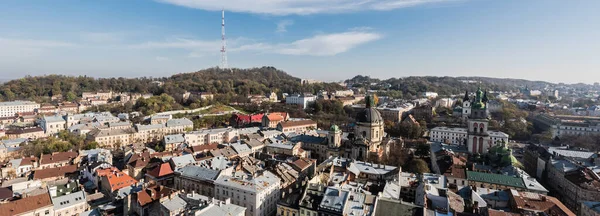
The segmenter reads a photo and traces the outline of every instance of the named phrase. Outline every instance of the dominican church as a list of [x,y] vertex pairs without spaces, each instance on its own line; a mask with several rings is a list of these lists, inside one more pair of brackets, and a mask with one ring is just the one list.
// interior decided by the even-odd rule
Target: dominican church
[[[374,100],[370,95],[365,97],[366,106],[362,111],[358,112],[355,118],[356,122],[352,132],[347,133],[343,132],[337,125],[332,125],[329,129],[326,137],[321,137],[321,139],[309,139],[301,140],[303,149],[310,150],[313,157],[321,161],[333,156],[339,156],[364,161],[370,160],[379,157],[389,150],[389,146],[385,144],[388,140],[385,138],[384,125],[384,121],[380,113],[375,107]],[[302,135],[298,138],[302,139]]]

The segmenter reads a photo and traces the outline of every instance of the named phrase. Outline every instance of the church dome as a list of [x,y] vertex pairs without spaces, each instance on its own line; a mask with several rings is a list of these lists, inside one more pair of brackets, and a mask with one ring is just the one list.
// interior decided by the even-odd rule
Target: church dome
[[374,108],[375,104],[374,100],[373,100],[372,96],[368,95],[365,97],[366,107],[366,108],[359,112],[356,117],[356,121],[359,123],[372,123],[370,124],[377,123],[382,123],[384,122],[382,117],[380,113]]
[[366,108],[357,114],[356,119],[357,122],[362,123],[383,123],[384,121],[379,112],[374,108],[368,107],[370,108]]
[[340,129],[337,125],[333,124],[332,126],[331,124],[330,131],[336,132],[340,131]]

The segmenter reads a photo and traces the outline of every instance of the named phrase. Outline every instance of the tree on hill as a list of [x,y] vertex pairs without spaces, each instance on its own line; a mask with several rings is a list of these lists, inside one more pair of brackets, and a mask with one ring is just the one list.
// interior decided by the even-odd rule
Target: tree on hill
[[407,163],[407,171],[413,173],[418,173],[420,174],[425,173],[429,173],[430,171],[427,162],[421,159],[413,159]]

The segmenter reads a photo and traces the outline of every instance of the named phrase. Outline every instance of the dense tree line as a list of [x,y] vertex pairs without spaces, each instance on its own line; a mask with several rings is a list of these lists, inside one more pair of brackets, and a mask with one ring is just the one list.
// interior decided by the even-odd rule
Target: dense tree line
[[95,78],[84,76],[72,76],[54,75],[30,77],[9,81],[0,85],[0,100],[28,99],[43,102],[49,101],[51,96],[60,94],[66,100],[74,100],[84,92],[89,91],[111,91],[116,92],[151,93],[155,95],[168,94],[178,102],[183,102],[182,95],[185,91],[191,91],[208,92],[225,95],[223,103],[240,99],[237,95],[244,96],[255,94],[262,94],[276,92],[280,97],[282,93],[315,93],[320,90],[332,91],[342,89],[340,85],[333,83],[321,83],[302,85],[299,79],[273,67],[224,70],[216,68],[210,68],[191,73],[184,73],[162,78]]

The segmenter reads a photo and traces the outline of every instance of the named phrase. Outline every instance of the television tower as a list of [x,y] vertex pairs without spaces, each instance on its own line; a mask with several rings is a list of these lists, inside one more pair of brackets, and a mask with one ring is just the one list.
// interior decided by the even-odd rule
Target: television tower
[[224,69],[228,69],[227,56],[226,47],[225,28],[225,23],[224,12],[224,8],[222,11],[222,47],[220,53],[221,51],[221,68]]

